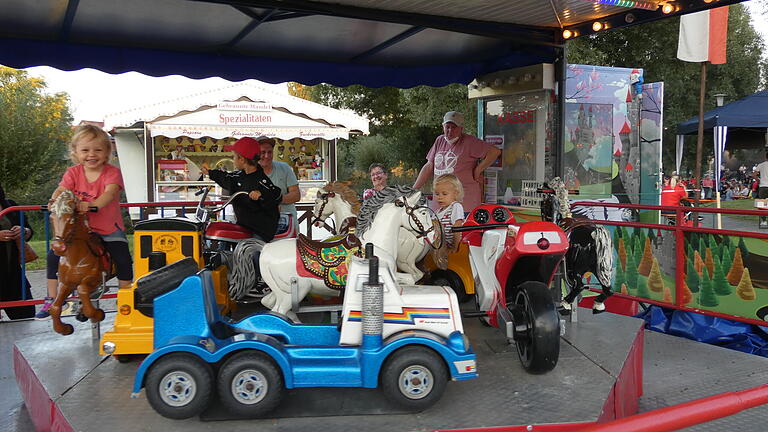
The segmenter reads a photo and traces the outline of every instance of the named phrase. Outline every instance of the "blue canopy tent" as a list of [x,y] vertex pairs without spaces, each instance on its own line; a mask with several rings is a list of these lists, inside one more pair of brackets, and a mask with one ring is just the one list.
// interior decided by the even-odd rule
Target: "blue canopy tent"
[[[752,95],[706,112],[704,116],[704,130],[712,130],[714,142],[715,173],[715,179],[719,179],[722,157],[728,137],[729,131],[745,131],[755,133],[761,133],[765,132],[766,146],[768,146],[768,91],[761,91]],[[682,160],[682,153],[684,145],[684,136],[697,134],[698,130],[699,120],[698,116],[677,125],[676,163],[676,168],[679,173]]]

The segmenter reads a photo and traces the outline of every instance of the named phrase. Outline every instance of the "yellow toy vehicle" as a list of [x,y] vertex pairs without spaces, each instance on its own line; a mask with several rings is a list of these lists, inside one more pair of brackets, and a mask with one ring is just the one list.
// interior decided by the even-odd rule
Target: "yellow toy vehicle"
[[456,294],[459,302],[463,303],[471,299],[475,292],[473,277],[468,255],[469,255],[468,244],[460,242],[457,252],[447,254],[448,264],[445,270],[439,268],[432,258],[432,254],[428,254],[425,258],[423,262],[429,274],[428,278],[430,285],[450,286]]
[[[100,354],[113,354],[121,361],[128,361],[136,354],[147,354],[153,352],[153,298],[174,289],[183,278],[191,271],[195,272],[205,267],[209,268],[213,279],[216,301],[222,314],[228,314],[234,311],[235,303],[230,299],[227,289],[227,267],[215,259],[216,255],[204,254],[203,245],[205,227],[204,223],[182,218],[167,218],[141,221],[136,224],[134,231],[134,273],[137,279],[129,288],[117,290],[117,312],[113,329],[103,335],[100,345]],[[186,258],[193,258],[184,263],[185,271],[180,271],[178,266],[164,267]],[[208,262],[204,259],[204,255],[208,255]]]

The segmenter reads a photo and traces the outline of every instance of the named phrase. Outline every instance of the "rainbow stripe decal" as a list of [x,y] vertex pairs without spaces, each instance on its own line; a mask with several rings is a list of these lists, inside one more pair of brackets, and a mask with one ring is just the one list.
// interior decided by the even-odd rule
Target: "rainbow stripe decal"
[[[448,308],[412,308],[404,307],[401,313],[395,313],[385,312],[383,319],[384,323],[389,324],[413,325],[416,318],[441,319],[450,319],[451,316]],[[352,310],[347,321],[354,322],[360,322],[362,317],[361,311]]]

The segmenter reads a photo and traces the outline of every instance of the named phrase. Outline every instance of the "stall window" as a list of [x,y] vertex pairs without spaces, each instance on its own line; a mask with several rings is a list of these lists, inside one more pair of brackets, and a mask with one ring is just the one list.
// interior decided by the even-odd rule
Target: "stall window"
[[519,196],[523,185],[523,181],[544,181],[552,172],[552,148],[554,137],[551,126],[553,113],[552,104],[553,91],[547,89],[506,96],[498,99],[484,101],[484,121],[483,126],[484,140],[502,149],[500,159],[490,167],[487,177],[490,179],[486,186],[486,201],[499,200],[503,197],[512,194]]

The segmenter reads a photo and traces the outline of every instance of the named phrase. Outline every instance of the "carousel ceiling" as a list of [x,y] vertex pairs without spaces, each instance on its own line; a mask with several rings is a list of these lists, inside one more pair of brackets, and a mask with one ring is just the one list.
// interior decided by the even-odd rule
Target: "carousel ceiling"
[[307,84],[325,82],[343,86],[351,84],[408,87],[421,84],[438,86],[456,82],[467,83],[477,76],[506,69],[557,60],[566,36],[579,37],[616,28],[743,1],[739,0],[332,0],[1,0],[0,5],[0,64],[19,68],[46,64],[66,71],[89,67],[112,73],[135,71],[154,76],[178,74],[194,78],[217,76],[232,80],[257,79],[268,82],[298,81]]

